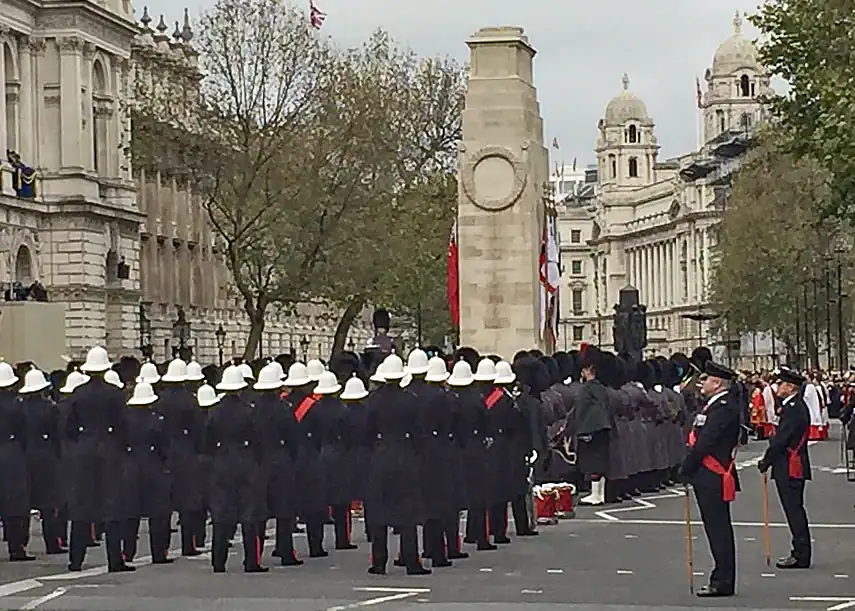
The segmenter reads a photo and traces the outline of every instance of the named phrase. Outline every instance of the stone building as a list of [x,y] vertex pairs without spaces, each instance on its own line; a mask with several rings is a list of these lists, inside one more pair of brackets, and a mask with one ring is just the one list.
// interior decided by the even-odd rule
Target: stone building
[[738,13],[734,19],[732,35],[718,47],[702,82],[698,104],[701,149],[673,159],[660,160],[654,121],[642,100],[632,93],[628,76],[624,75],[618,95],[609,102],[599,123],[596,147],[596,183],[565,201],[561,215],[563,286],[569,297],[562,300],[563,327],[573,333],[571,343],[584,341],[609,347],[613,344],[612,318],[620,289],[629,284],[637,288],[648,312],[648,354],[689,351],[699,343],[723,343],[711,335],[709,322],[698,322],[686,316],[714,314],[708,310],[708,290],[718,223],[725,212],[731,176],[750,145],[754,127],[764,116],[761,96],[770,92],[770,78],[759,63],[756,47],[741,34],[742,19]]
[[[230,282],[200,204],[177,173],[134,170],[127,156],[127,145],[133,133],[127,104],[136,78],[148,78],[144,66],[168,66],[170,71],[159,74],[167,84],[193,73],[195,55],[189,43],[193,32],[187,19],[170,37],[163,19],[153,31],[147,19],[137,24],[130,0],[100,0],[82,3],[58,1],[44,4],[3,2],[0,6],[0,68],[6,95],[0,97],[0,142],[20,156],[20,165],[35,169],[37,190],[33,195],[12,188],[17,170],[9,163],[3,163],[0,199],[0,276],[5,288],[16,282],[28,285],[37,279],[46,287],[50,301],[66,304],[66,354],[78,357],[95,342],[103,342],[112,355],[139,354],[144,343],[151,346],[155,361],[170,357],[178,339],[172,326],[182,308],[191,327],[185,341],[201,361],[214,362],[219,352],[215,333],[220,324],[226,334],[223,348],[226,358],[242,352],[248,331],[247,320],[230,290]],[[259,351],[265,356],[291,351],[309,357],[328,354],[337,317],[308,306],[289,318],[271,313]],[[366,321],[361,321],[350,339],[359,346],[372,336]]]

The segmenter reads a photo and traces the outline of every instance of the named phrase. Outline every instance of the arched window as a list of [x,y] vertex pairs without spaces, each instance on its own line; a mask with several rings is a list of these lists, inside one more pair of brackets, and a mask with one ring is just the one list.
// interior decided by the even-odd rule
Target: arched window
[[639,140],[637,127],[634,125],[630,125],[628,129],[628,139],[629,143],[637,143]]
[[18,249],[15,260],[15,280],[26,286],[30,285],[33,281],[33,274],[31,252],[27,245],[21,245]]
[[92,101],[93,123],[92,133],[93,145],[93,158],[94,170],[98,173],[103,173],[107,171],[107,158],[108,110],[104,105],[108,91],[105,70],[101,61],[97,60],[92,65]]
[[742,75],[740,79],[740,92],[743,97],[751,97],[751,85],[749,77],[746,75]]
[[628,167],[629,177],[632,178],[638,178],[638,163],[637,158],[633,157],[629,159]]
[[743,131],[749,131],[752,126],[752,119],[750,113],[743,113],[740,120],[740,124]]
[[5,72],[3,75],[4,90],[3,94],[6,99],[5,119],[6,125],[6,138],[5,147],[11,150],[18,151],[18,104],[20,83],[17,72],[17,62],[10,46],[6,43],[2,43],[2,48]]
[[617,163],[615,155],[609,155],[610,171],[610,178],[615,178],[617,173]]
[[719,132],[720,133],[725,132],[727,128],[725,116],[723,110],[716,110],[716,120]]

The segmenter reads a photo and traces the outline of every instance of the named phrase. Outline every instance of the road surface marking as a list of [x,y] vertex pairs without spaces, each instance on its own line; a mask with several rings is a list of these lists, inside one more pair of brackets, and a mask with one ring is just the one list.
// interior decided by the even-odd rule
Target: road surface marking
[[632,575],[634,571],[630,570],[623,570],[619,569],[615,572],[619,575]]
[[27,603],[20,608],[23,610],[30,610],[35,609],[43,604],[52,600],[58,598],[66,593],[68,589],[63,587],[59,587],[49,594],[33,600]]
[[848,608],[855,607],[855,600],[850,600],[849,602],[845,602],[829,607],[826,611],[841,611]]
[[788,600],[796,602],[850,602],[855,601],[855,596],[851,597],[829,596],[791,596]]
[[538,595],[543,594],[543,590],[537,589],[522,589],[519,593],[526,595]]
[[488,573],[493,571],[493,569],[491,568],[479,568],[480,572]]
[[[613,522],[618,522],[623,525],[642,525],[685,526],[685,520],[632,519],[627,520],[612,518]],[[837,529],[846,530],[855,529],[855,523],[837,524],[817,524],[811,523],[810,527],[814,529],[829,529],[833,530]],[[760,528],[764,526],[764,522],[733,522],[733,527],[747,527]],[[602,524],[609,523],[604,520],[588,519],[577,519],[574,522]],[[788,523],[770,523],[769,526],[779,528],[789,528]],[[692,520],[692,526],[702,526],[701,520]]]
[[602,519],[595,521],[601,523],[604,521],[609,521],[616,522],[620,521],[620,518],[610,515],[610,513],[606,511],[599,511],[594,514]]
[[693,571],[693,576],[704,576],[704,572],[699,571],[695,571],[694,573]]
[[41,582],[35,579],[28,579],[0,585],[0,597],[10,596],[22,592],[41,587],[44,585]]
[[412,592],[404,592],[375,598],[339,606],[329,607],[324,611],[345,611],[351,609],[357,609],[405,599],[417,596],[420,592],[410,591]]
[[625,539],[637,539],[637,535],[631,534],[626,534],[624,535]]
[[756,541],[756,538],[754,537],[746,537],[745,536],[744,541],[748,542],[752,542]]
[[[623,507],[596,512],[596,515],[606,520],[613,521],[621,521],[621,519],[611,514],[625,513],[658,508],[655,504],[641,498],[633,498],[632,501],[637,504],[637,506]],[[661,498],[677,498],[672,495],[666,495]]]
[[395,587],[367,586],[365,587],[354,587],[353,590],[355,591],[373,593],[402,593],[425,594],[432,592],[429,588],[409,588]]
[[841,579],[848,579],[850,575],[846,574],[836,574],[835,573],[834,578]]
[[561,569],[547,569],[546,573],[547,572],[549,574],[563,574],[565,570]]
[[761,573],[761,577],[766,578],[775,578],[776,576],[776,574],[772,573]]

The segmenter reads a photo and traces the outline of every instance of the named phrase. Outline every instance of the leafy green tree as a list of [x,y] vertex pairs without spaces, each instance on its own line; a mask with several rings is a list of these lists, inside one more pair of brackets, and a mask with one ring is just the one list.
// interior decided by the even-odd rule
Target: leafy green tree
[[729,332],[772,332],[788,346],[791,353],[796,352],[796,325],[804,327],[805,313],[803,302],[804,288],[816,279],[822,291],[820,303],[827,302],[824,279],[821,275],[827,258],[833,256],[833,237],[844,229],[840,222],[821,217],[820,203],[828,197],[829,181],[825,171],[809,159],[798,159],[779,150],[776,139],[766,133],[736,175],[726,214],[720,226],[711,286],[712,299],[725,314]]
[[811,158],[834,177],[828,196],[816,202],[822,212],[851,220],[855,217],[855,89],[852,85],[855,81],[855,0],[766,0],[750,20],[762,33],[758,44],[761,60],[772,73],[785,79],[789,86],[787,92],[771,99],[771,107],[781,133],[787,137],[782,142],[788,151],[800,158]]

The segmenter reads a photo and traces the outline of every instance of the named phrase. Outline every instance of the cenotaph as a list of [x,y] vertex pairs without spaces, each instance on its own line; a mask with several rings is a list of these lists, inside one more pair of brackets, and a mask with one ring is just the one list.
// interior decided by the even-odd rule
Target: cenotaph
[[460,342],[484,353],[495,353],[509,360],[517,350],[545,347],[539,327],[541,293],[539,277],[540,244],[544,219],[544,186],[548,179],[548,154],[543,141],[543,124],[533,80],[533,60],[535,53],[521,27],[488,27],[480,30],[467,41],[470,51],[470,72],[463,116],[463,133],[459,161],[458,247],[459,253]]

